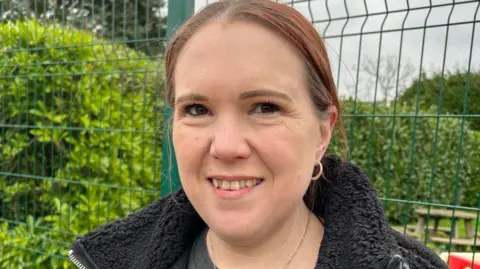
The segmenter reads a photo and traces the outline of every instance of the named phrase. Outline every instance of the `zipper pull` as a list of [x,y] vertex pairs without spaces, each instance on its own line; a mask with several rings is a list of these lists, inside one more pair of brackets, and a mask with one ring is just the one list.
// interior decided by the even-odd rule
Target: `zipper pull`
[[76,241],[71,248],[68,253],[68,258],[74,263],[77,268],[82,269],[99,269],[99,267],[95,264],[91,258],[85,250],[82,245],[79,241]]
[[73,250],[69,250],[68,255],[69,259],[73,262],[76,267],[77,265],[77,268],[82,269],[90,269],[88,268],[77,259],[74,254]]

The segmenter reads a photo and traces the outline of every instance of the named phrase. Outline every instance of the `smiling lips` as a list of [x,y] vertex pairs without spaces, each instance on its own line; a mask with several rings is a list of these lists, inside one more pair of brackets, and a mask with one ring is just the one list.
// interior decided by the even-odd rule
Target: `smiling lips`
[[220,198],[227,199],[233,199],[238,198],[251,192],[265,180],[261,178],[249,177],[243,177],[221,176],[213,176],[208,178],[208,182],[209,181],[214,191]]
[[263,179],[251,179],[231,180],[226,180],[215,178],[209,178],[209,181],[216,187],[214,188],[225,190],[238,190],[246,188],[249,188],[257,185],[263,181]]

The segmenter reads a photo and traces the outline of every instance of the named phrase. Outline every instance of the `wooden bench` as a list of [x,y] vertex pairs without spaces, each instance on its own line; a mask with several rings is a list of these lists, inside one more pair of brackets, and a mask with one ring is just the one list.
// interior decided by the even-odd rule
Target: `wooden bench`
[[473,222],[476,218],[477,214],[469,212],[458,210],[453,211],[448,209],[431,209],[424,208],[415,210],[415,213],[418,215],[419,219],[418,223],[416,227],[416,233],[423,233],[426,226],[426,218],[433,219],[434,223],[433,228],[435,233],[437,231],[442,227],[439,227],[439,223],[441,219],[450,219],[453,217],[454,220],[452,224],[453,228],[453,236],[455,239],[459,238],[458,227],[457,223],[461,220],[465,221],[464,222],[466,235],[467,238],[474,238]]
[[445,244],[455,246],[474,247],[476,242],[476,246],[480,246],[480,240],[475,241],[474,239],[453,238],[452,239],[443,237],[431,236],[433,237],[429,237],[429,241],[430,241],[437,244]]
[[[445,227],[439,226],[438,228],[437,226],[437,231],[439,231],[443,232],[447,234],[450,234],[451,232],[451,228],[447,227]],[[413,232],[415,232],[417,228],[415,225],[409,225],[408,224],[407,229]],[[429,233],[431,233],[435,232],[435,228],[431,225],[428,227]]]
[[409,229],[406,229],[405,233],[404,233],[404,229],[403,226],[401,227],[392,227],[393,229],[402,234],[404,234],[405,234],[413,238],[418,239],[420,238],[420,234],[417,234],[416,232]]

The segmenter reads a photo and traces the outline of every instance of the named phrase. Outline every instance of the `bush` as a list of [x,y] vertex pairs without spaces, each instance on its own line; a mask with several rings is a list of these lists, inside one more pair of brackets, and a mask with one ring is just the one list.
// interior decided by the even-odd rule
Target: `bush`
[[[418,91],[418,99],[420,106],[427,108],[433,106],[437,107],[440,91],[443,86],[443,97],[441,105],[441,111],[458,115],[463,114],[464,103],[467,103],[465,114],[470,115],[480,115],[480,73],[470,73],[468,77],[466,72],[458,72],[445,74],[443,81],[441,73],[434,74],[432,77],[428,77],[423,73],[421,81],[415,80],[411,86],[406,89],[399,99],[399,102],[406,103],[412,105],[417,102],[417,89]],[[472,117],[467,119],[471,128],[475,130],[480,130],[480,117]],[[469,86],[466,99],[464,95],[467,85]]]
[[0,179],[1,227],[0,231],[1,249],[0,268],[68,268],[70,263],[59,258],[65,256],[76,235],[85,233],[96,226],[123,217],[159,197],[161,157],[160,124],[163,105],[159,77],[163,76],[160,62],[150,60],[144,55],[122,45],[108,44],[86,33],[54,25],[44,26],[34,21],[0,24],[0,158]]
[[[415,118],[415,108],[405,105],[398,105],[394,114],[393,107],[377,102],[375,110],[372,103],[356,102],[355,111],[353,116],[354,103],[350,100],[345,100],[343,104],[345,113],[346,126],[350,144],[349,159],[364,169],[369,176],[381,198],[386,198],[413,201],[420,201],[447,204],[456,204],[476,207],[477,195],[480,191],[480,185],[473,183],[480,172],[479,161],[480,136],[475,132],[469,129],[465,122],[462,133],[462,120],[457,118],[443,117],[438,118],[438,131],[436,112],[434,108],[423,108]],[[413,215],[411,210],[416,206],[411,204],[386,202],[386,213],[389,220],[395,223],[408,222]],[[330,150],[339,151],[338,147],[334,145]],[[456,187],[458,178],[458,192],[455,196]]]

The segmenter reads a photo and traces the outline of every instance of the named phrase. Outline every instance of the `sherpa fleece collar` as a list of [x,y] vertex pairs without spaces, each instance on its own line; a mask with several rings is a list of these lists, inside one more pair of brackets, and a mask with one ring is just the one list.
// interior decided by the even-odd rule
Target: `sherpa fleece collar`
[[[320,249],[316,268],[327,269],[348,269],[352,268],[363,269],[411,269],[420,268],[425,269],[448,268],[439,257],[418,242],[395,231],[389,227],[384,217],[383,209],[374,189],[365,174],[351,163],[345,163],[334,157],[325,157],[322,162],[324,166],[324,179],[322,179],[321,195],[317,195],[313,212],[324,220],[325,230],[323,241]],[[183,189],[157,200],[151,204],[125,218],[100,227],[78,239],[72,247],[74,254],[87,263],[90,262],[92,269],[123,269],[127,268],[144,269],[170,269],[181,256],[188,252],[197,234],[205,228],[205,224],[196,212],[183,191]]]

